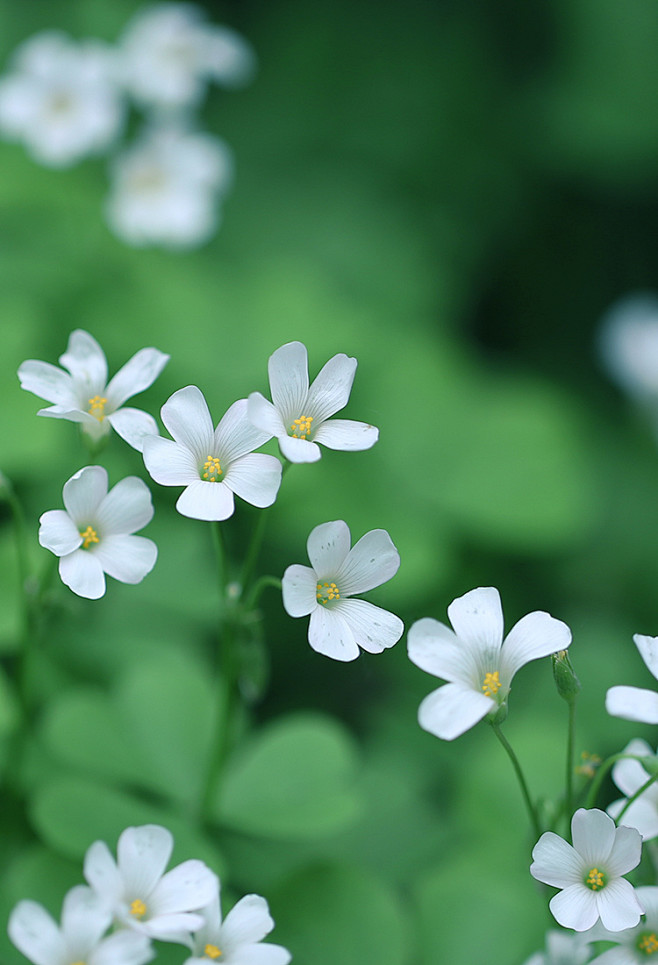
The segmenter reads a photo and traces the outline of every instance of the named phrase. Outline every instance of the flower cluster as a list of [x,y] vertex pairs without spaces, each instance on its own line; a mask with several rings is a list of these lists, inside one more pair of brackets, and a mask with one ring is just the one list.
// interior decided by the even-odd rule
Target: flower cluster
[[84,858],[84,876],[88,885],[76,885],[65,897],[59,926],[41,905],[28,899],[18,903],[11,913],[8,929],[13,944],[35,965],[70,965],[73,961],[93,965],[143,965],[153,958],[152,939],[184,945],[189,953],[184,965],[221,959],[227,965],[287,965],[292,957],[284,947],[262,941],[274,927],[265,898],[247,894],[222,920],[219,878],[200,860],[190,859],[166,872],[173,848],[172,833],[157,824],[124,829],[118,840],[116,860],[103,840],[94,842]]
[[[95,40],[76,41],[60,31],[46,31],[29,38],[16,50],[8,73],[0,81],[0,134],[23,143],[36,162],[55,167],[67,167],[89,156],[113,152],[109,173],[111,185],[105,211],[109,225],[121,239],[135,246],[158,245],[182,248],[200,244],[212,236],[219,224],[218,203],[230,188],[232,167],[230,151],[222,140],[199,129],[198,114],[209,82],[231,88],[246,83],[254,73],[255,58],[248,44],[234,31],[206,22],[200,7],[186,3],[161,3],[136,13],[114,46]],[[134,143],[116,154],[116,146],[126,129],[131,106],[140,113],[143,123]]]

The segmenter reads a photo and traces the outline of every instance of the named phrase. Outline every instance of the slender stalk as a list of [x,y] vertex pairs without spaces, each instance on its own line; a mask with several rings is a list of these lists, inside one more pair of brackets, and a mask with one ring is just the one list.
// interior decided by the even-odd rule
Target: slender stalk
[[269,509],[265,509],[260,512],[257,524],[256,524],[245,560],[243,565],[240,583],[243,596],[248,589],[261,548],[269,515]]
[[536,810],[532,802],[526,780],[517,757],[511,746],[501,731],[500,726],[490,721],[493,730],[509,757],[517,777],[535,837],[537,840],[542,834]]
[[264,575],[257,580],[253,585],[251,591],[245,601],[245,608],[248,612],[254,609],[264,589],[270,586],[280,590],[282,586],[282,580],[278,577]]
[[658,779],[658,775],[652,775],[648,780],[643,783],[640,788],[629,797],[617,816],[615,820],[618,823],[631,805]]
[[585,807],[589,809],[594,807],[599,794],[602,783],[610,770],[617,761],[624,759],[636,760],[642,762],[643,757],[639,755],[630,755],[623,752],[608,757],[599,767],[590,787],[585,803]]
[[573,814],[573,802],[574,798],[573,785],[574,771],[575,767],[574,762],[575,728],[575,700],[568,701],[568,726],[566,760],[565,791],[565,801],[566,811],[565,816],[568,830],[570,826],[571,815]]

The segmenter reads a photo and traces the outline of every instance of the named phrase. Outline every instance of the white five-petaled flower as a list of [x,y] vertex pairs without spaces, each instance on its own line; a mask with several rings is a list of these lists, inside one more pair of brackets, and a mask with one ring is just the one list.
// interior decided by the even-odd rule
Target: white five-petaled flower
[[634,965],[634,963],[644,963],[658,953],[658,886],[640,886],[635,889],[638,900],[644,910],[645,918],[636,926],[618,931],[614,931],[604,928],[600,923],[584,936],[590,941],[613,941],[617,943],[616,947],[609,949],[591,960],[590,965]]
[[39,543],[60,558],[59,571],[62,581],[77,595],[91,599],[102,598],[106,588],[105,573],[123,583],[134,584],[139,582],[154,568],[158,549],[152,540],[133,534],[151,520],[153,513],[150,491],[144,482],[136,477],[125,477],[108,492],[108,478],[106,470],[99,466],[87,466],[73,475],[62,488],[65,510],[50,510],[40,517]]
[[314,462],[321,458],[320,444],[336,450],[360,451],[372,447],[378,439],[378,429],[371,425],[357,421],[329,418],[347,405],[358,361],[341,353],[329,359],[309,388],[307,349],[302,343],[295,341],[286,344],[275,351],[267,362],[272,402],[267,401],[261,393],[255,392],[249,396],[249,417],[254,424],[278,440],[282,454],[291,462]]
[[616,828],[613,820],[604,812],[597,809],[588,810],[581,808],[574,813],[571,826],[573,846],[553,832],[545,832],[534,847],[530,872],[536,879],[561,890],[551,900],[549,904],[553,917],[564,927],[580,932],[589,929],[599,921],[610,931],[617,931],[637,925],[644,910],[632,885],[623,876],[638,865],[641,855],[641,836],[636,829],[623,826]]
[[[606,710],[610,715],[633,721],[651,724],[658,724],[658,693],[633,686],[615,686],[608,690],[606,696]],[[658,638],[637,634],[632,637],[645,664],[654,677],[658,680]]]
[[141,452],[144,437],[150,434],[158,434],[157,424],[151,416],[143,411],[122,405],[126,400],[149,387],[155,381],[170,357],[154,348],[140,349],[108,382],[107,360],[99,344],[90,334],[82,330],[75,330],[70,336],[66,351],[58,360],[67,371],[44,361],[28,360],[19,365],[18,374],[22,388],[54,404],[41,410],[37,414],[80,423],[83,433],[95,443],[107,436],[111,427],[134,448]]
[[114,140],[119,131],[124,113],[121,93],[115,79],[114,61],[110,50],[97,41],[75,42],[62,33],[48,30],[31,38],[20,47],[15,55],[12,72],[0,81],[0,130],[7,136],[24,142],[34,158],[43,164],[62,167],[73,163],[85,156],[103,151]]
[[424,618],[411,625],[408,636],[408,654],[413,663],[447,683],[428,695],[419,706],[419,724],[427,731],[445,740],[455,739],[487,716],[493,717],[504,712],[512,680],[517,671],[530,661],[566,649],[571,643],[571,632],[565,624],[542,611],[530,613],[517,622],[503,641],[503,613],[498,591],[494,587],[477,588],[454,600],[447,609],[453,630],[432,618]]
[[[644,768],[641,761],[629,758],[622,758],[615,763],[612,770],[612,776],[615,783],[626,797],[611,804],[606,810],[616,820],[623,808],[622,824],[636,828],[645,840],[653,839],[658,836],[658,785],[654,783],[650,785],[626,808],[627,800],[638,792],[651,776]],[[647,743],[641,739],[634,739],[624,748],[624,753],[635,757],[646,758],[658,764],[656,756]]]
[[64,899],[60,927],[39,903],[28,900],[20,901],[12,911],[8,925],[9,936],[16,947],[35,965],[71,965],[78,962],[87,965],[143,965],[153,957],[149,936],[132,931],[121,931],[102,938],[112,921],[108,906],[88,886],[80,885],[70,890]]
[[117,925],[131,928],[154,939],[187,943],[189,933],[203,926],[203,917],[197,912],[215,899],[219,886],[217,876],[200,860],[193,859],[186,861],[165,873],[173,848],[173,839],[169,830],[157,825],[146,825],[124,829],[118,840],[116,862],[104,841],[96,841],[87,851],[84,862],[84,876],[109,910],[111,917]]
[[276,457],[252,451],[269,439],[269,434],[254,427],[247,417],[247,399],[238,400],[230,407],[215,429],[204,396],[196,386],[188,386],[175,392],[163,406],[161,412],[162,421],[175,441],[157,437],[146,438],[143,452],[146,468],[155,481],[165,486],[186,486],[175,506],[182,515],[201,520],[225,520],[234,513],[234,494],[260,509],[269,506],[275,501],[281,479],[281,463]]
[[190,945],[193,955],[184,961],[184,965],[208,965],[209,961],[220,962],[224,965],[288,965],[292,957],[285,947],[269,943],[262,943],[262,939],[273,929],[274,925],[265,899],[252,893],[240,899],[223,921],[219,896],[201,912],[205,923],[192,937]]
[[359,646],[370,653],[378,653],[396,644],[405,629],[399,617],[368,602],[351,598],[355,594],[365,592],[389,580],[398,571],[400,560],[399,555],[387,532],[381,529],[368,532],[350,549],[350,532],[346,523],[340,520],[324,523],[314,528],[308,537],[307,550],[312,567],[295,564],[286,568],[282,582],[283,602],[287,613],[294,618],[310,615],[308,639],[313,650],[338,660],[349,661],[359,656]]

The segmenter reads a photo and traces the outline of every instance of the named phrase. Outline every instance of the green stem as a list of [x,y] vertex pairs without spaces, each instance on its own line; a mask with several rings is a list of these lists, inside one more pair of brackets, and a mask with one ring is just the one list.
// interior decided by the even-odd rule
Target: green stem
[[594,807],[604,779],[616,762],[623,759],[636,760],[642,763],[643,757],[638,755],[631,755],[621,752],[606,759],[599,767],[590,787],[584,807],[589,809]]
[[264,575],[259,578],[253,585],[251,591],[245,601],[245,608],[248,612],[254,609],[264,589],[270,586],[280,590],[282,586],[282,582],[281,578],[272,576]]
[[240,583],[243,597],[248,589],[261,548],[268,520],[269,512],[268,508],[260,511],[260,514],[254,530],[250,544],[243,566]]
[[537,841],[542,834],[536,810],[532,802],[527,784],[522,769],[514,751],[497,724],[490,722],[493,730],[509,757],[517,777],[535,837]]
[[617,816],[615,820],[618,823],[631,805],[658,779],[658,775],[653,775],[647,779],[634,794],[629,797]]
[[574,796],[573,789],[574,767],[575,723],[575,698],[568,702],[568,726],[566,760],[565,796],[567,831],[570,827],[571,816],[573,813],[573,804]]

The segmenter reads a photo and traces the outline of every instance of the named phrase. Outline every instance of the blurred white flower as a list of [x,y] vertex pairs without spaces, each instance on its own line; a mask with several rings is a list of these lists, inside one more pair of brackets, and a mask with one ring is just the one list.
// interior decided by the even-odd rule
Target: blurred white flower
[[111,915],[105,902],[88,887],[81,885],[70,890],[64,899],[60,927],[40,904],[27,900],[19,902],[12,911],[8,925],[9,936],[16,947],[35,965],[70,965],[75,962],[90,965],[142,965],[151,960],[153,954],[148,936],[127,930],[102,938],[111,922]]
[[115,158],[111,170],[111,190],[106,205],[107,221],[117,236],[133,246],[159,245],[175,248],[185,248],[202,244],[213,235],[219,224],[219,200],[228,190],[232,177],[232,161],[230,151],[223,141],[208,134],[187,132],[176,127],[167,126],[150,128],[137,143]]
[[619,931],[612,931],[599,924],[583,936],[590,941],[615,941],[617,945],[592,959],[590,965],[634,965],[634,963],[644,963],[658,952],[658,886],[640,886],[635,889],[637,897],[645,912],[645,919],[636,926]]
[[173,837],[166,828],[155,824],[124,829],[118,840],[116,862],[104,841],[96,841],[87,851],[84,862],[85,878],[109,910],[111,917],[118,925],[134,929],[151,938],[188,944],[189,933],[203,926],[203,919],[197,911],[215,900],[219,885],[217,877],[201,860],[188,860],[165,873],[173,848]]
[[611,306],[602,318],[599,339],[599,346],[602,359],[610,376],[630,395],[643,402],[658,402],[658,296],[650,293],[635,293],[620,299]]
[[88,155],[102,152],[113,142],[120,130],[124,115],[123,96],[116,81],[116,64],[110,48],[97,41],[76,42],[61,32],[49,31],[34,36],[20,46],[14,56],[11,72],[0,80],[0,131],[9,138],[23,141],[34,159],[46,165],[64,167]]
[[203,95],[207,81],[214,81],[228,87],[239,86],[252,76],[255,65],[254,54],[245,40],[233,30],[207,23],[202,9],[193,4],[181,3],[162,3],[138,12],[127,27],[120,41],[120,53],[124,85],[137,102],[146,106],[173,109],[194,107]]
[[[624,719],[643,723],[654,724],[658,723],[658,693],[641,688],[620,685],[610,688],[606,695],[606,710],[610,715]],[[654,677],[658,680],[658,637],[635,634],[633,639],[647,667]]]
[[222,922],[219,894],[201,913],[205,923],[192,937],[191,947],[193,955],[184,961],[184,965],[208,965],[209,961],[221,961],[222,965],[287,965],[291,960],[291,954],[281,946],[268,943],[262,944],[262,939],[275,927],[265,898],[252,894],[241,898]]
[[145,440],[143,457],[146,467],[153,479],[163,486],[186,486],[175,506],[182,515],[201,520],[225,520],[234,513],[234,494],[260,509],[269,506],[275,501],[281,480],[282,466],[275,456],[253,452],[270,437],[256,428],[247,420],[247,399],[238,400],[230,407],[215,429],[205,398],[197,386],[188,386],[175,392],[163,406],[161,412],[162,421],[175,441],[159,437],[151,437]]
[[[647,788],[624,812],[622,819],[624,825],[636,828],[642,836],[643,840],[648,840],[658,836],[658,786],[654,783]],[[633,796],[649,779],[651,775],[646,771],[639,760],[622,759],[613,764],[612,775],[614,782],[626,797],[611,804],[606,810],[616,820],[621,811],[626,805],[627,799]],[[657,763],[656,756],[647,743],[641,739],[633,739],[624,750],[624,754],[648,758]]]
[[144,436],[158,433],[157,423],[151,416],[141,410],[123,406],[126,400],[153,384],[170,357],[154,348],[145,348],[139,351],[107,382],[107,361],[99,344],[90,334],[82,330],[75,330],[68,339],[67,351],[58,359],[66,372],[49,363],[29,359],[19,366],[18,375],[22,388],[54,404],[48,408],[39,410],[38,414],[80,423],[83,433],[96,443],[109,434],[111,427],[134,448],[141,452]]
[[571,644],[571,632],[565,624],[542,611],[530,613],[517,622],[503,641],[503,612],[498,591],[494,587],[477,588],[454,600],[448,608],[448,615],[454,630],[431,618],[424,618],[412,624],[408,636],[408,654],[412,662],[427,672],[448,682],[424,698],[419,708],[419,723],[422,728],[445,740],[452,740],[471,728],[486,716],[496,716],[506,705],[513,677],[519,669],[532,660],[566,649]]
[[348,420],[329,420],[332,415],[347,405],[358,361],[341,353],[332,357],[324,366],[309,389],[307,348],[299,341],[286,344],[275,351],[267,362],[272,402],[267,401],[260,392],[254,392],[249,397],[249,417],[254,424],[278,440],[282,454],[291,462],[314,462],[321,458],[319,443],[335,450],[359,451],[372,447],[378,439],[378,429],[370,424]]
[[355,594],[368,591],[391,579],[399,568],[400,560],[398,552],[386,531],[380,529],[368,532],[350,549],[351,536],[346,522],[339,520],[322,524],[314,528],[308,537],[307,550],[312,567],[295,564],[286,568],[282,581],[283,603],[287,613],[293,617],[310,616],[308,639],[313,650],[338,660],[349,661],[359,656],[359,646],[370,653],[378,653],[396,644],[405,628],[399,617],[366,601],[350,598]]
[[545,952],[536,953],[527,960],[523,965],[583,965],[589,960],[590,948],[589,943],[583,934],[579,933],[574,934],[569,932],[553,929],[546,933]]
[[575,812],[571,823],[573,846],[553,832],[545,832],[534,847],[530,872],[536,879],[561,890],[551,900],[549,904],[553,917],[564,927],[581,932],[590,928],[600,920],[608,930],[615,932],[638,925],[643,909],[632,885],[623,876],[638,865],[641,857],[641,836],[636,829],[623,826],[616,828],[613,819],[598,809],[587,810],[582,808]]
[[59,571],[62,582],[78,595],[90,599],[98,599],[104,595],[106,588],[105,573],[122,583],[137,584],[152,570],[157,558],[157,547],[153,541],[133,534],[150,522],[153,512],[150,491],[144,482],[136,477],[125,477],[108,492],[108,478],[106,470],[99,466],[88,466],[77,472],[63,487],[64,510],[50,510],[40,517],[39,543],[59,557]]

